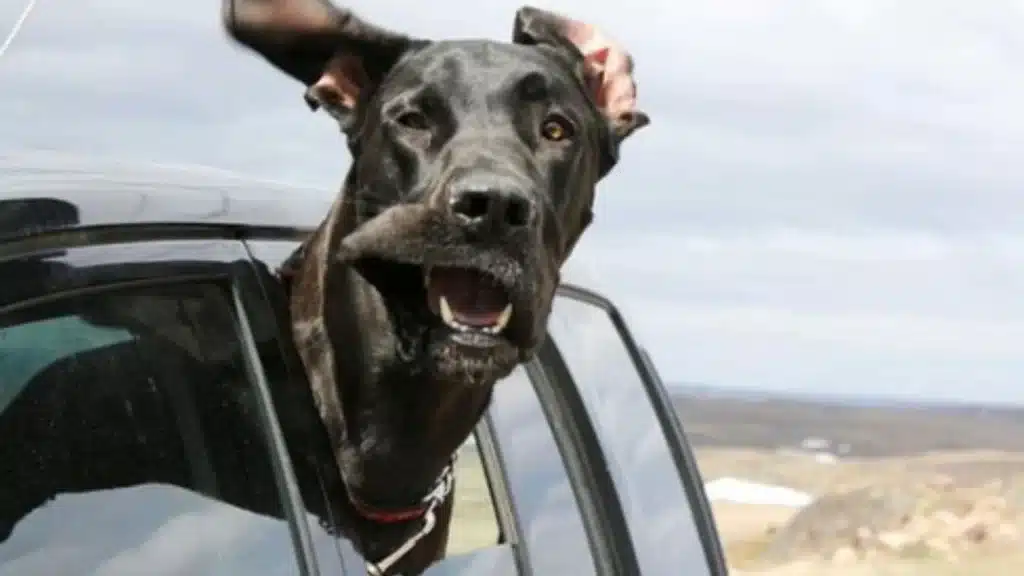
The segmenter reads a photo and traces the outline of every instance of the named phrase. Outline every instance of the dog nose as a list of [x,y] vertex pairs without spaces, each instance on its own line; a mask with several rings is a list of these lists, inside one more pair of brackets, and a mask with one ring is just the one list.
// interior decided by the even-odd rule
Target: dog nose
[[491,188],[463,188],[453,192],[450,203],[452,213],[465,223],[472,226],[489,226],[496,230],[513,231],[529,226],[534,218],[534,203],[521,191]]

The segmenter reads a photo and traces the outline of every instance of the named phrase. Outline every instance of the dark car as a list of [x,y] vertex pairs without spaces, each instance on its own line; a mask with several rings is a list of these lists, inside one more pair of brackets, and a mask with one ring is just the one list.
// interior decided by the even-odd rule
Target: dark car
[[[7,158],[0,165],[0,576],[366,574],[363,562],[348,541],[337,536],[329,511],[341,492],[332,455],[283,323],[287,302],[274,271],[325,214],[332,195],[208,172]],[[492,405],[460,459],[456,509],[448,558],[432,567],[428,574],[651,575],[722,575],[727,570],[695,461],[653,366],[610,301],[583,287],[567,284],[560,289],[543,349],[496,388]]]

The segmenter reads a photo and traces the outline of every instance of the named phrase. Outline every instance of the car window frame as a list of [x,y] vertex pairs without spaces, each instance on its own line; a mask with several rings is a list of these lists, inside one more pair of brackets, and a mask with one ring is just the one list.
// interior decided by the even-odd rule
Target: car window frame
[[241,340],[243,360],[246,366],[248,379],[259,395],[259,411],[264,420],[264,427],[276,475],[282,484],[282,502],[288,516],[289,523],[295,527],[300,569],[311,575],[320,576],[319,565],[302,495],[277,413],[264,366],[256,342],[256,338],[250,322],[248,306],[257,307],[259,302],[265,307],[269,302],[256,300],[257,295],[263,296],[262,290],[254,275],[250,259],[240,264],[232,277],[231,290],[236,332]]
[[179,235],[157,236],[138,229],[134,234],[110,235],[108,230],[97,236],[55,234],[1,242],[0,261],[9,262],[52,257],[66,267],[66,275],[50,281],[32,295],[8,300],[0,299],[0,317],[18,318],[42,304],[78,297],[130,291],[158,286],[201,283],[217,285],[227,290],[247,380],[255,394],[267,451],[288,529],[298,573],[304,576],[319,576],[320,572],[305,514],[305,510],[273,405],[251,323],[250,313],[267,305],[254,281],[251,257],[243,242],[235,238],[193,238]]
[[488,486],[499,530],[499,535],[504,537],[504,542],[512,547],[517,573],[521,576],[530,576],[534,573],[529,557],[529,549],[522,535],[522,523],[508,487],[509,482],[499,439],[490,415],[486,411],[473,432],[479,456]]
[[724,576],[728,575],[728,568],[711,507],[692,447],[687,439],[683,425],[672,405],[666,389],[647,351],[640,346],[619,308],[609,299],[591,290],[573,284],[561,284],[556,295],[599,309],[608,316],[631,360],[654,412],[678,472],[680,481],[689,503],[705,557],[706,564],[711,574]]
[[[265,361],[272,362],[280,376],[287,380],[287,386],[309,382],[290,335],[290,328],[287,324],[289,313],[287,292],[277,275],[278,268],[302,242],[294,237],[272,237],[244,234],[239,237],[249,257],[248,262],[253,281],[253,294],[258,294],[265,306],[267,322],[274,326],[276,346],[274,350],[264,350],[262,356]],[[366,563],[357,553],[352,542],[338,534],[328,534],[334,543],[329,549],[313,547],[321,571],[331,575],[364,574],[366,569]],[[302,399],[280,394],[281,387],[270,386],[272,403],[277,407],[281,402],[277,412],[299,408],[311,413],[312,425],[320,427],[326,442],[327,432],[320,419],[312,397],[308,397],[309,403],[302,407],[295,406]],[[329,514],[338,506],[337,495],[324,489],[325,477],[319,476],[320,470],[316,470],[320,487],[321,503]],[[325,462],[324,471],[337,469],[332,455],[322,454]],[[288,435],[282,426],[283,448],[291,460]]]
[[[616,492],[614,481],[609,470],[604,450],[576,383],[553,338],[548,335],[533,358],[525,364],[526,373],[533,385],[562,459],[582,517],[597,575],[640,574],[639,563],[621,502]],[[555,426],[556,421],[567,422],[566,426]]]

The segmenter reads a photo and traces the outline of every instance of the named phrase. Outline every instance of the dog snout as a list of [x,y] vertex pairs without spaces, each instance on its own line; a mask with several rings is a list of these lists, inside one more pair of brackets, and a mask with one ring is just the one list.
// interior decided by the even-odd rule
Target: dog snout
[[460,186],[452,191],[450,199],[450,211],[463,225],[478,230],[488,230],[499,233],[508,233],[527,228],[533,224],[536,216],[536,205],[527,193],[517,188],[509,186]]

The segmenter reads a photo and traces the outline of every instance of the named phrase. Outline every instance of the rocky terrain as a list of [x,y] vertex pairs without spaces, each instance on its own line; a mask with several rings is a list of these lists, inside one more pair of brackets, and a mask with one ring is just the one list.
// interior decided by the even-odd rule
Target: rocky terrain
[[[729,395],[676,394],[675,402],[695,448],[705,481],[728,476],[799,489],[813,495],[814,501],[803,509],[715,502],[716,517],[734,573],[782,576],[835,574],[844,576],[922,574],[985,576],[1024,572],[1024,410],[957,406],[860,405],[773,398],[742,399]],[[818,438],[819,448],[835,453],[837,445],[845,448],[842,455],[825,461],[802,447],[808,438]]]

